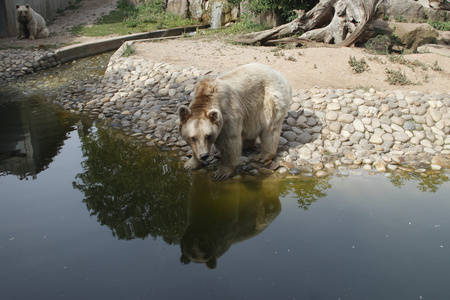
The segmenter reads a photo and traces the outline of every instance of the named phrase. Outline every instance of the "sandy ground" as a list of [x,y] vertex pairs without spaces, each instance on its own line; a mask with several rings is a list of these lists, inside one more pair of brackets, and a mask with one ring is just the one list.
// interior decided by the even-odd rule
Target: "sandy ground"
[[[450,93],[450,47],[441,50],[443,54],[428,53],[405,55],[406,60],[422,62],[426,69],[420,66],[404,65],[390,62],[386,56],[374,56],[358,48],[297,48],[288,50],[275,47],[261,47],[234,45],[220,37],[208,35],[200,36],[175,39],[154,42],[139,42],[135,43],[138,55],[150,60],[170,63],[186,67],[194,66],[202,69],[223,72],[229,70],[246,63],[257,62],[268,65],[284,74],[290,81],[294,89],[319,87],[320,88],[374,88],[378,90],[414,90],[428,92],[439,92]],[[74,11],[67,11],[64,16],[60,15],[48,26],[51,34],[48,38],[31,41],[14,38],[8,38],[0,39],[0,47],[37,47],[41,45],[55,45],[59,47],[72,43],[88,42],[99,38],[76,36],[71,35],[68,30],[74,26],[81,24],[93,24],[97,18],[107,13],[116,7],[117,0],[83,0],[81,8]],[[408,79],[417,84],[405,86],[390,85],[386,80],[386,69],[399,70],[405,73]],[[351,55],[359,59],[364,58],[370,69],[362,74],[354,74],[348,62]],[[436,63],[442,71],[434,71],[431,67]],[[429,50],[435,51],[434,47],[430,45]]]
[[[409,61],[418,61],[427,66],[427,71],[420,66],[406,65],[390,62],[387,56],[369,54],[362,49],[356,48],[297,48],[289,50],[271,47],[242,46],[209,37],[205,39],[194,37],[154,42],[139,42],[135,43],[138,55],[150,60],[165,62],[186,67],[194,66],[202,69],[223,72],[229,70],[246,63],[257,62],[265,64],[281,72],[287,77],[294,89],[319,87],[320,88],[374,88],[378,90],[412,90],[428,92],[450,92],[450,57],[433,53],[415,54],[403,56]],[[386,80],[386,68],[404,72],[409,80],[416,83],[415,85],[403,86],[390,85]],[[360,59],[364,58],[370,69],[360,74],[354,73],[348,62],[351,56]],[[433,71],[431,67],[437,62],[442,71]]]

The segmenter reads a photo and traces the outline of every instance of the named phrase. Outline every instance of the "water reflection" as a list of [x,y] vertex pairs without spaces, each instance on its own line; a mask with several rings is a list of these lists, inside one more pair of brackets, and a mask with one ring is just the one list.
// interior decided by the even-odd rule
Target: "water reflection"
[[72,115],[46,102],[42,96],[31,94],[24,94],[18,91],[6,90],[3,88],[0,93],[0,175],[5,174],[15,175],[22,179],[30,177],[34,178],[50,164],[59,152],[73,127],[79,119],[77,115]]
[[286,196],[288,192],[292,193],[292,197],[296,198],[298,203],[299,207],[304,210],[308,210],[308,207],[314,202],[318,200],[327,196],[326,190],[330,189],[332,187],[329,181],[332,177],[320,178],[302,177],[299,179],[298,177],[281,181],[281,187],[280,192],[282,196]]
[[215,268],[217,264],[217,259],[225,253],[234,244],[248,239],[257,235],[267,228],[273,220],[277,217],[281,210],[279,195],[278,182],[270,179],[265,180],[215,182],[208,179],[200,174],[194,174],[189,196],[188,222],[180,244],[182,253],[181,262],[187,264],[191,262],[200,263],[205,263],[208,268]]
[[82,163],[83,173],[78,174],[72,186],[84,193],[84,202],[91,215],[95,215],[100,223],[109,227],[116,238],[127,240],[138,238],[142,239],[152,236],[153,238],[162,237],[167,244],[178,244],[182,233],[186,225],[187,195],[189,188],[189,178],[187,173],[178,167],[178,160],[163,154],[158,154],[152,149],[144,148],[121,137],[116,132],[103,128],[99,128],[94,132],[82,138],[82,152],[85,159]]
[[423,174],[411,172],[397,172],[390,174],[389,181],[395,186],[399,188],[405,185],[407,182],[412,180],[417,182],[416,186],[420,191],[425,192],[430,192],[434,193],[438,191],[439,187],[444,183],[449,181],[449,177],[443,172],[441,172],[434,174]]

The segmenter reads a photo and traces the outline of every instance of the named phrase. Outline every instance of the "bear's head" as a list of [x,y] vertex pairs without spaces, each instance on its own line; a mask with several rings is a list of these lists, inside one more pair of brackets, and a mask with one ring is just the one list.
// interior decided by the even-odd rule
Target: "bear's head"
[[185,233],[183,235],[180,244],[181,249],[182,253],[180,260],[183,264],[188,264],[191,262],[202,264],[204,263],[208,268],[213,269],[217,266],[216,250],[215,245],[212,235],[214,233],[210,231],[212,226],[205,226],[205,224],[201,224],[193,223],[188,226]]
[[209,156],[211,148],[222,130],[223,122],[223,116],[220,110],[213,105],[215,101],[214,99],[217,95],[216,85],[214,81],[208,80],[204,80],[197,86],[192,104],[189,107],[182,105],[178,111],[180,123],[179,130],[181,135],[191,147],[198,160],[206,160]]
[[193,113],[189,107],[182,105],[179,109],[180,124],[179,129],[180,133],[183,138],[191,147],[198,160],[204,161],[209,157],[211,148],[220,133],[222,126],[222,113],[217,109],[210,109],[201,114],[199,113]]
[[27,22],[32,19],[32,14],[30,10],[30,6],[28,4],[24,5],[26,6],[16,5],[17,17],[20,22]]

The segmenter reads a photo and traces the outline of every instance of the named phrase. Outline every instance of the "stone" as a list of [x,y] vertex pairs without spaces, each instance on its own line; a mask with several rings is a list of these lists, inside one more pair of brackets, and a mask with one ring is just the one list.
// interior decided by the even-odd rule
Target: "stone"
[[403,132],[394,132],[393,135],[396,141],[402,142],[406,142],[410,140],[410,137],[406,134]]
[[382,137],[376,134],[374,134],[370,137],[369,141],[370,143],[380,145],[383,143],[383,139],[381,138]]
[[360,119],[355,119],[353,122],[353,126],[356,131],[363,132],[365,131],[365,129],[364,125]]
[[343,114],[338,117],[338,121],[344,123],[352,123],[354,120],[355,119],[353,115],[349,114]]
[[386,172],[386,167],[387,163],[385,161],[381,160],[378,160],[374,162],[373,165],[377,172]]
[[[416,24],[408,23],[396,23],[395,34],[398,36],[399,40],[405,47],[404,53],[408,54],[417,52],[417,48],[422,45],[427,44],[431,44],[437,39],[438,35],[437,31],[428,23],[420,23]],[[410,5],[411,1],[402,1],[406,4]],[[427,20],[427,17],[423,18]],[[400,1],[402,0],[395,0]]]
[[329,126],[330,131],[331,131],[335,133],[340,134],[342,127],[341,123],[337,122],[332,122]]
[[338,119],[339,115],[336,111],[328,111],[326,115],[326,119],[330,121],[336,121]]
[[341,109],[341,105],[338,103],[333,102],[333,103],[328,104],[327,106],[327,110],[332,111],[337,111]]

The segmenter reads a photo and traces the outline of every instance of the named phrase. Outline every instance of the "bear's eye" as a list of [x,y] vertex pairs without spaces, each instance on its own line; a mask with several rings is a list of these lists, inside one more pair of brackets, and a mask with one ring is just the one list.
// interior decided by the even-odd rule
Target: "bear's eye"
[[208,141],[211,141],[213,139],[213,135],[206,135],[205,139]]
[[195,137],[191,137],[191,141],[193,142],[197,142],[197,138]]

